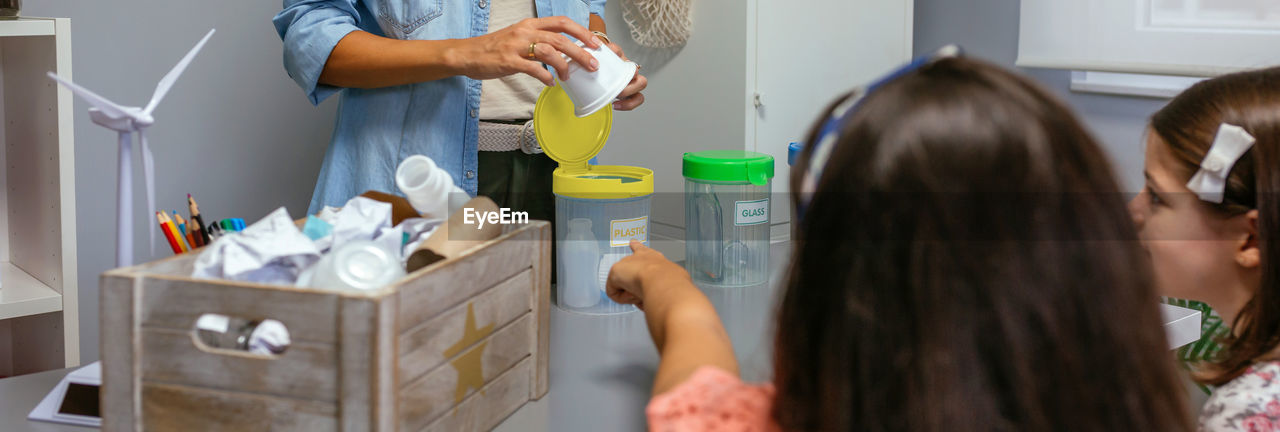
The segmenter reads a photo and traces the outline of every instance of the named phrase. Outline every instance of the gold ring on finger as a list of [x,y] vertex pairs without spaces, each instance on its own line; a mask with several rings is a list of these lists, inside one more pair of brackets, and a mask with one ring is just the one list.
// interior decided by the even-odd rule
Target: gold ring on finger
[[536,48],[537,42],[532,42],[529,46],[528,52],[526,56],[529,60],[535,60],[536,58]]

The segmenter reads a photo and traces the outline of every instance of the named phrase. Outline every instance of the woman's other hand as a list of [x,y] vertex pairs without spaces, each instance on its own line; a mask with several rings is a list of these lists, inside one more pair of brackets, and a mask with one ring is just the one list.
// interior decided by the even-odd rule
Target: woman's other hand
[[[637,69],[635,74],[629,83],[618,96],[613,105],[615,110],[624,111],[629,111],[634,109],[644,103],[645,97],[641,92],[647,87],[647,78],[640,74],[640,67],[637,62]],[[619,57],[625,61],[629,61],[621,47],[614,43],[610,42],[605,45],[616,53]]]

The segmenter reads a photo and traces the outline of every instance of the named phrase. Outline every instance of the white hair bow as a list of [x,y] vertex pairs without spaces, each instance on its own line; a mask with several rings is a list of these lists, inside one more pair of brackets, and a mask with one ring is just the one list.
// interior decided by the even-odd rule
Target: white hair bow
[[1213,143],[1200,165],[1199,170],[1195,173],[1187,184],[1188,188],[1197,194],[1200,199],[1208,202],[1219,203],[1223,201],[1228,175],[1238,159],[1252,147],[1256,141],[1254,137],[1239,126],[1223,123],[1220,127]]

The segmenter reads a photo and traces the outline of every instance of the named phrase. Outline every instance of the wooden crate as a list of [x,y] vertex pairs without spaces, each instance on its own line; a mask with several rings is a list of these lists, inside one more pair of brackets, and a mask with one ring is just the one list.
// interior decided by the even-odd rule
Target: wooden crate
[[[491,429],[528,401],[541,398],[548,390],[550,231],[548,222],[532,221],[458,257],[428,266],[383,289],[367,293],[339,293],[301,288],[190,278],[195,253],[103,273],[101,280],[101,334],[104,388],[101,394],[105,431],[148,430],[462,431]],[[216,352],[196,343],[194,323],[204,313],[281,321],[289,330],[293,342],[287,351],[274,359],[227,351]]]

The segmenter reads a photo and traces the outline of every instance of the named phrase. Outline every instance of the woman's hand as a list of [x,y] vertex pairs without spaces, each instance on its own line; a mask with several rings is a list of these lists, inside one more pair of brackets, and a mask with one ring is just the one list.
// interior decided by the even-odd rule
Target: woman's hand
[[[619,95],[613,105],[615,110],[624,111],[629,111],[634,109],[644,103],[644,96],[641,92],[647,87],[647,78],[639,73],[639,66],[637,63],[637,70],[632,79]],[[625,61],[629,61],[620,46],[611,42],[605,45],[616,53],[619,57]]]
[[[583,48],[578,46],[563,34],[567,34],[582,41],[589,48],[598,48],[602,43],[588,29],[563,16],[526,19],[501,30],[481,36],[460,40],[458,46],[450,55],[450,62],[458,67],[458,75],[464,75],[477,80],[493,79],[524,72],[549,86],[554,85],[553,75],[544,68],[544,63],[555,69],[562,81],[568,79],[568,62],[564,56],[584,66],[590,71],[598,70],[598,61]],[[530,46],[534,43],[534,59],[529,58]]]
[[[606,280],[606,293],[611,300],[623,304],[634,304],[643,310],[645,300],[650,291],[657,291],[676,286],[691,286],[690,278],[684,268],[668,260],[660,252],[645,246],[639,241],[633,240],[630,244],[633,254],[624,258],[613,265]],[[668,278],[672,283],[654,283]]]

